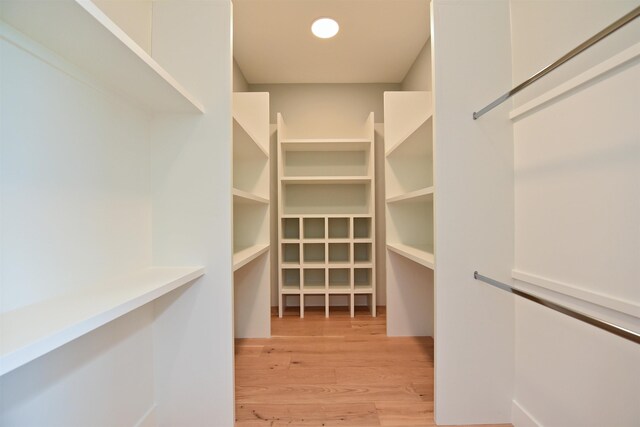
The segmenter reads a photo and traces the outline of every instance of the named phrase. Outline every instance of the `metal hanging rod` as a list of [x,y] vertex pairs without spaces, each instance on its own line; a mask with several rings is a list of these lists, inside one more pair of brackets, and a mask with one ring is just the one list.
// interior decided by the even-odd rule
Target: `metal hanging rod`
[[554,62],[545,67],[529,78],[492,102],[480,110],[473,113],[473,119],[475,120],[502,103],[511,97],[571,59],[613,33],[640,16],[640,5],[622,17],[582,43]]
[[630,330],[614,324],[574,310],[521,290],[515,288],[507,284],[503,283],[482,275],[475,271],[474,274],[474,279],[484,282],[498,288],[536,303],[584,322],[613,334],[631,341],[640,344],[640,334]]

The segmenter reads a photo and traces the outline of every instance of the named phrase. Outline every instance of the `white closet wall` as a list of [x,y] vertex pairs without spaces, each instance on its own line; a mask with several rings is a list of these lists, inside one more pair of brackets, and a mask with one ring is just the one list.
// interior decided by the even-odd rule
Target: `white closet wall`
[[[515,143],[515,259],[513,273],[517,285],[636,331],[640,331],[640,289],[637,278],[637,267],[640,260],[640,190],[640,126],[638,121],[640,106],[640,22],[633,22],[547,77],[520,96],[512,113]],[[640,346],[529,302],[516,300],[515,394],[513,404],[515,426],[636,426],[640,417],[637,398],[640,394]],[[512,6],[513,80],[518,83],[638,5],[637,1],[553,2],[514,2]],[[573,88],[545,103],[536,102],[563,87]],[[545,34],[533,35],[532,30],[545,25]]]
[[[92,3],[60,2],[2,2],[2,18],[30,35],[24,36],[2,23],[0,46],[2,58],[2,278],[1,289],[3,370],[16,360],[11,344],[19,338],[14,332],[29,333],[32,344],[18,346],[24,364],[1,376],[0,425],[176,425],[233,424],[231,242],[231,168],[231,99],[230,4],[226,2],[159,2],[153,9],[153,60]],[[181,270],[145,270],[151,266],[188,266]],[[182,287],[205,272],[203,278]],[[230,195],[222,203],[219,194]]]

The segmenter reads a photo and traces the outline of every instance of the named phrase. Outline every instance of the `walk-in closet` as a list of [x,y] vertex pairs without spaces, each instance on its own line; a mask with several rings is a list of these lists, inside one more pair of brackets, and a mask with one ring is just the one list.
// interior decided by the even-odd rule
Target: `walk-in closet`
[[4,427],[296,427],[346,426],[637,427],[640,419],[640,289],[635,271],[640,257],[640,2],[629,0],[0,0],[0,425]]

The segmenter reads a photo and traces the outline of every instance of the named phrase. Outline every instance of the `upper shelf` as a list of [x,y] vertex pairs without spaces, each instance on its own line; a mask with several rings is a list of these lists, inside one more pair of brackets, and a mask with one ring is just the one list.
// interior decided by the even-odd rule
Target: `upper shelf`
[[203,275],[205,270],[201,267],[153,267],[128,275],[89,291],[66,295],[5,313],[0,316],[0,323],[2,339],[0,343],[0,375],[7,373],[101,326],[118,318]]
[[93,3],[88,0],[27,1],[19,0],[3,0],[1,19],[23,35],[6,26],[2,26],[2,37],[12,39],[24,46],[24,35],[49,49],[81,69],[87,72],[111,90],[151,111],[164,112],[204,113],[204,107],[177,81]]

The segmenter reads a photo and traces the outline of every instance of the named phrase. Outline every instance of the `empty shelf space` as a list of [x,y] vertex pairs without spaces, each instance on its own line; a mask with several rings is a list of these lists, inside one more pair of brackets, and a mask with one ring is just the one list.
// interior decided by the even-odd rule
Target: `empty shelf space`
[[244,191],[234,188],[232,191],[234,203],[250,203],[269,204],[269,199]]
[[283,239],[290,239],[294,240],[300,239],[300,218],[282,218],[281,223],[281,235]]
[[294,265],[300,265],[300,244],[296,243],[282,243],[282,260],[283,264]]
[[335,177],[368,176],[369,156],[369,151],[332,151],[320,150],[310,151],[284,151],[282,155],[282,169],[283,177]]
[[303,243],[303,262],[306,264],[310,263],[323,264],[325,263],[325,247],[324,243]]
[[370,217],[353,217],[353,227],[354,231],[353,235],[354,239],[372,239],[372,226],[371,228],[372,218]]
[[315,214],[319,217],[361,215],[366,215],[371,212],[372,206],[371,187],[370,183],[362,184],[343,184],[328,184],[312,185],[300,184],[284,185],[280,194],[282,206],[282,214],[287,215],[294,215],[310,217]]
[[300,289],[301,280],[300,278],[301,270],[297,268],[281,268],[281,284],[283,293],[299,293]]
[[373,291],[373,272],[372,268],[354,268],[354,291],[359,291],[363,293],[368,293]]
[[402,194],[392,197],[387,198],[387,203],[409,202],[432,201],[434,193],[434,187],[433,186],[424,188]]
[[350,263],[350,245],[347,243],[328,243],[328,253],[329,263]]
[[325,235],[325,222],[324,218],[303,218],[303,235],[304,239],[324,239]]
[[328,239],[348,239],[350,235],[350,218],[345,217],[343,218],[328,218]]
[[36,55],[42,54],[42,48],[26,41],[23,35],[47,48],[88,73],[110,89],[151,111],[203,113],[205,108],[177,81],[91,1],[68,0],[52,1],[40,1],[4,0],[2,20],[14,28],[2,27],[3,36],[11,39],[19,45],[34,51]]
[[325,293],[326,271],[324,268],[304,268],[302,274],[303,272],[303,291],[306,293],[311,293],[315,292],[320,293]]
[[344,291],[351,291],[351,269],[347,268],[329,268],[329,279],[328,284],[329,292]]
[[372,243],[354,243],[353,247],[354,257],[354,263],[373,263],[373,258]]
[[387,248],[392,251],[409,259],[430,269],[434,269],[434,257],[432,248],[424,247],[420,248],[399,243],[387,243]]
[[233,271],[237,270],[260,256],[261,255],[269,250],[269,245],[267,242],[262,244],[258,244],[245,248],[236,251],[233,255]]
[[158,298],[190,282],[204,274],[203,267],[153,267],[101,284],[92,290],[63,296],[15,310],[0,315],[2,338],[0,345],[0,376],[11,371]]

